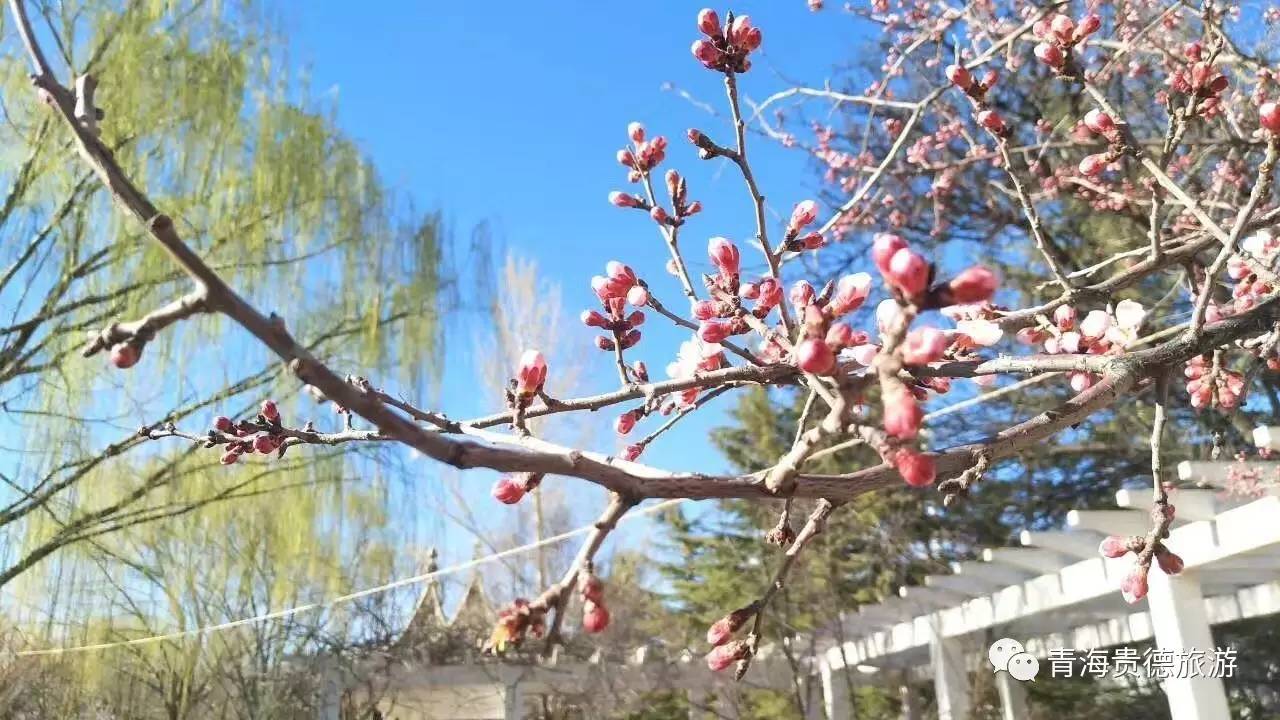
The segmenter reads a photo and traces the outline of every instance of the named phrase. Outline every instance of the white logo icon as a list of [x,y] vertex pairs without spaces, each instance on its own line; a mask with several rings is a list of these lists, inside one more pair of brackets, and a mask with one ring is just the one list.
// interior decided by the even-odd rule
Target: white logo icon
[[1011,638],[1003,638],[993,643],[989,650],[989,659],[994,668],[994,672],[1005,671],[1012,677],[1020,681],[1033,681],[1039,670],[1039,660],[1027,652],[1021,642]]

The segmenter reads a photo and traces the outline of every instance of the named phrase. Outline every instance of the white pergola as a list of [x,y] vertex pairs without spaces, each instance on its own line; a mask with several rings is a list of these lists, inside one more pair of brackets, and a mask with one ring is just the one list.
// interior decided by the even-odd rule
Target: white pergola
[[[848,689],[859,684],[881,683],[880,676],[933,679],[939,720],[965,720],[971,708],[970,671],[993,672],[986,654],[991,641],[1007,636],[1024,642],[1029,652],[1041,659],[1041,677],[1049,672],[1048,653],[1052,647],[1083,651],[1151,640],[1161,649],[1214,651],[1213,625],[1280,612],[1280,492],[1273,483],[1254,497],[1229,497],[1220,490],[1233,463],[1185,463],[1178,466],[1179,477],[1197,487],[1173,491],[1171,499],[1178,512],[1167,543],[1185,560],[1185,571],[1173,578],[1152,567],[1149,597],[1133,607],[1124,602],[1117,586],[1133,565],[1132,556],[1112,560],[1097,554],[1103,536],[1147,533],[1151,490],[1120,490],[1113,509],[1070,511],[1063,531],[1022,531],[1022,547],[985,549],[981,561],[954,564],[952,574],[928,576],[923,586],[901,587],[898,597],[845,616],[835,637],[816,661],[828,720],[845,720],[854,716]],[[1224,720],[1230,716],[1221,678],[1184,677],[1159,680],[1168,698],[1173,720]],[[994,677],[1005,719],[1027,718],[1026,695],[1020,683],[1001,671]],[[1259,428],[1254,438],[1262,447],[1280,449],[1280,428]],[[1271,478],[1276,478],[1280,463],[1260,463]],[[914,703],[906,702],[905,717],[917,717]]]

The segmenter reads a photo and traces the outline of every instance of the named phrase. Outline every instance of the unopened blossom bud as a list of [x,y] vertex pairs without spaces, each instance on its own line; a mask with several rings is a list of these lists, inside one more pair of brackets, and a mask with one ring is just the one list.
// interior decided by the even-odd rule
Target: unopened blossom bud
[[807,373],[822,375],[829,374],[835,365],[835,354],[829,345],[824,340],[815,338],[808,338],[797,345],[795,351],[795,361],[798,368]]
[[140,352],[134,344],[126,342],[119,343],[112,347],[110,354],[110,362],[117,368],[122,369],[126,369],[135,365],[140,358]]
[[987,68],[984,72],[981,81],[982,86],[989,89],[995,85],[999,78],[999,73],[993,68]]
[[584,613],[582,626],[585,632],[594,634],[601,632],[606,629],[610,621],[610,617],[609,613],[603,604],[589,600],[587,600],[583,606]]
[[492,496],[500,502],[510,505],[519,502],[527,492],[524,485],[516,481],[512,476],[504,475],[495,483],[491,491]]
[[1130,572],[1123,580],[1120,587],[1123,597],[1128,603],[1133,604],[1147,596],[1149,588],[1147,574],[1145,569],[1135,564],[1134,568]]
[[953,84],[963,90],[969,90],[973,83],[973,79],[969,70],[962,66],[953,64],[948,66],[945,70],[946,77]]
[[820,232],[814,231],[802,236],[799,241],[805,250],[815,250],[824,246],[826,243],[825,239]]
[[629,149],[622,149],[617,152],[617,161],[622,165],[629,168],[635,168],[635,156]]
[[738,291],[738,296],[744,299],[751,300],[758,299],[760,293],[758,284],[749,282],[740,284]]
[[712,262],[724,276],[735,276],[739,274],[740,268],[740,255],[738,250],[732,242],[722,237],[714,237],[708,243],[708,254]]
[[966,304],[982,302],[990,299],[997,288],[998,280],[994,272],[985,267],[977,266],[966,269],[948,283],[953,303]]
[[712,9],[708,8],[704,8],[697,14],[697,26],[700,31],[709,36],[715,37],[721,35],[722,31],[717,13]]
[[1090,13],[1082,18],[1075,31],[1073,36],[1073,40],[1078,42],[1097,31],[1101,27],[1102,21],[1101,17],[1095,13]]
[[702,202],[695,200],[686,207],[684,211],[684,216],[688,217],[699,213],[702,209]]
[[714,647],[719,647],[730,641],[735,633],[750,619],[756,614],[755,606],[747,606],[738,609],[719,619],[709,627],[706,636],[708,644]]
[[621,414],[615,419],[614,427],[615,431],[618,435],[625,435],[630,433],[634,428],[636,424],[636,416],[634,412],[629,411]]
[[593,310],[586,310],[581,313],[580,318],[583,324],[589,327],[605,327],[608,322],[604,316],[600,312]]
[[1036,57],[1042,62],[1050,67],[1057,69],[1062,67],[1065,62],[1065,55],[1059,46],[1054,43],[1043,42],[1036,45],[1033,51]]
[[1057,308],[1054,313],[1054,321],[1059,330],[1068,331],[1075,327],[1077,316],[1077,311],[1073,306],[1067,305],[1062,305]]
[[598,602],[603,601],[604,586],[598,577],[590,572],[584,571],[579,574],[577,581],[577,591],[583,599]]
[[836,349],[854,345],[855,334],[850,326],[842,322],[837,322],[831,324],[826,334],[825,341],[829,346]]
[[627,292],[626,299],[629,304],[636,307],[643,307],[648,305],[650,297],[646,287],[639,285],[635,285]]
[[643,446],[636,444],[632,444],[625,447],[621,454],[621,459],[628,461],[634,461],[640,456],[643,450]]
[[906,296],[911,297],[918,295],[923,292],[928,282],[929,272],[928,263],[919,255],[908,248],[904,248],[896,252],[890,261],[886,279]]
[[632,329],[623,336],[621,342],[621,348],[625,350],[634,346],[639,342],[642,336],[641,331]]
[[537,393],[542,389],[547,373],[547,365],[545,359],[541,353],[535,350],[527,350],[522,354],[516,373],[517,386],[516,391],[518,395],[527,398]]
[[749,34],[753,27],[749,15],[738,15],[733,18],[728,30],[728,38],[731,43],[738,46],[743,46],[746,41]]
[[882,273],[887,274],[890,260],[898,251],[907,247],[907,243],[900,237],[896,235],[882,233],[875,236],[872,248],[872,258],[875,265]]
[[829,304],[830,309],[833,315],[838,316],[857,310],[865,301],[869,294],[872,280],[870,275],[866,273],[857,273],[846,275],[841,277],[836,286],[835,292]]
[[642,361],[637,360],[632,366],[632,370],[637,379],[643,382],[648,382],[649,376],[646,364]]
[[794,208],[790,220],[789,227],[797,231],[813,223],[816,219],[818,210],[817,205],[813,200],[806,200],[797,204]]
[[1084,118],[1084,125],[1097,134],[1108,135],[1116,130],[1116,125],[1113,118],[1107,113],[1099,109],[1094,108],[1087,113]]
[[996,112],[992,110],[981,110],[976,117],[981,126],[998,135],[1002,134],[1007,130],[1007,126],[1001,116]]
[[1051,20],[1050,29],[1054,35],[1064,42],[1070,42],[1073,37],[1075,29],[1075,23],[1070,17],[1062,14],[1057,14]]
[[229,418],[224,416],[218,416],[214,422],[214,428],[220,432],[224,433],[228,433],[232,432],[234,425],[233,421]]
[[222,455],[219,462],[223,465],[228,465],[235,464],[239,459],[241,453],[235,450],[229,450]]
[[714,321],[705,321],[699,324],[698,334],[699,338],[704,342],[713,344],[721,342],[729,337],[731,333],[731,329],[728,324]]
[[645,320],[645,316],[643,312],[639,311],[635,311],[626,317],[626,324],[631,327],[637,327],[643,324]]
[[937,328],[933,327],[925,327],[910,331],[902,343],[902,361],[907,364],[918,365],[930,363],[941,359],[947,348],[950,344],[945,333]]
[[617,207],[624,208],[637,208],[642,206],[642,201],[636,196],[618,191],[614,191],[609,194],[609,202]]
[[265,400],[261,406],[260,413],[268,422],[277,423],[280,421],[280,414],[275,402],[271,400]]
[[1128,539],[1121,536],[1112,535],[1107,537],[1102,540],[1099,546],[1099,553],[1103,556],[1109,558],[1119,558],[1129,553]]
[[1155,558],[1159,566],[1164,573],[1168,575],[1178,575],[1183,571],[1185,564],[1182,558],[1178,555],[1168,550],[1162,545],[1158,547]]
[[902,440],[911,440],[917,438],[923,418],[923,411],[912,393],[903,386],[893,386],[886,391],[882,399],[884,407],[884,429],[890,436]]
[[1261,126],[1272,134],[1280,135],[1280,103],[1274,102],[1267,102],[1259,105],[1259,114]]
[[669,216],[665,209],[660,206],[654,206],[650,211],[650,216],[656,223],[661,224],[667,223]]
[[801,310],[814,302],[816,294],[814,289],[807,281],[801,280],[793,284],[789,292],[789,298],[791,303],[797,310]]
[[1102,338],[1112,325],[1112,320],[1110,315],[1104,311],[1099,310],[1095,310],[1090,312],[1080,324],[1080,335],[1087,339],[1094,340]]
[[722,59],[723,53],[711,42],[705,39],[701,39],[694,41],[691,47],[691,51],[695,58],[708,67],[712,67]]
[[1079,162],[1078,170],[1081,174],[1087,177],[1095,177],[1102,174],[1105,171],[1108,164],[1108,159],[1106,154],[1100,153],[1088,155]]
[[613,351],[615,348],[615,344],[613,340],[604,336],[597,336],[594,341],[597,348],[603,351]]
[[713,318],[717,315],[715,302],[710,300],[699,300],[691,303],[691,311],[694,317],[702,322]]
[[642,123],[636,122],[632,122],[628,124],[627,132],[628,136],[634,143],[642,143],[645,139],[645,129]]
[[783,292],[781,284],[776,280],[772,278],[767,278],[762,280],[758,283],[759,293],[758,304],[765,308],[771,308],[775,307],[781,303],[783,299]]
[[744,641],[739,640],[715,647],[705,658],[708,668],[713,672],[724,670],[740,660],[746,658],[750,653],[750,646]]
[[609,261],[606,265],[606,273],[611,281],[617,283],[629,286],[635,283],[637,278],[634,272],[630,267],[619,261]]
[[933,456],[907,448],[903,448],[894,453],[893,462],[895,468],[906,483],[913,487],[924,487],[932,484],[936,477],[936,464]]

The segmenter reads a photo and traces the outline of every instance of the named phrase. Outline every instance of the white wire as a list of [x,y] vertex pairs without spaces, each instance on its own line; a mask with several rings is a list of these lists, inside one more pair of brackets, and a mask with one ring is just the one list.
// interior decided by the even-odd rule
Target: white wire
[[[203,627],[128,640],[67,647],[19,651],[14,656],[44,656],[93,651],[155,643],[222,631],[334,606],[387,591],[455,573],[572,538],[595,529],[595,525],[587,525],[535,542],[505,550],[427,573],[400,579],[378,586],[354,592],[327,600],[301,605],[255,616]],[[686,502],[688,498],[676,498],[639,509],[622,517],[618,522],[623,522]]]

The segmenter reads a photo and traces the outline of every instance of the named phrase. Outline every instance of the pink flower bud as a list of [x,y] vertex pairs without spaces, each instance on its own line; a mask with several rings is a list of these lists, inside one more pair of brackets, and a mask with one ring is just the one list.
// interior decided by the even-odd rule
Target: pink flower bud
[[925,259],[908,248],[904,248],[895,253],[890,262],[886,279],[908,297],[914,297],[923,292],[927,285],[929,274],[929,266]]
[[708,243],[708,253],[712,262],[724,276],[735,276],[739,274],[740,266],[740,254],[735,245],[723,237],[714,237]]
[[707,633],[707,642],[714,647],[719,647],[728,642],[737,631],[741,629],[745,622],[754,616],[756,612],[755,607],[747,606],[736,610],[718,620],[709,627]]
[[998,135],[1003,134],[1007,129],[1005,123],[1000,115],[992,110],[981,110],[976,117],[981,126]]
[[1095,310],[1090,312],[1080,324],[1080,333],[1085,339],[1094,340],[1102,338],[1113,324],[1109,314],[1100,310]]
[[135,365],[140,358],[140,352],[133,344],[125,342],[119,343],[112,347],[110,355],[110,362],[117,368],[122,369],[126,369]]
[[1083,17],[1077,27],[1073,36],[1073,40],[1078,42],[1097,31],[1101,27],[1102,21],[1101,17],[1095,13],[1090,13]]
[[643,450],[642,446],[638,444],[633,444],[625,447],[621,455],[621,459],[628,461],[635,461],[641,454]]
[[634,428],[637,420],[634,412],[627,411],[621,414],[615,419],[614,427],[615,431],[618,435],[625,435],[630,433]]
[[823,339],[810,338],[799,343],[795,350],[795,359],[797,367],[807,373],[822,375],[830,373],[835,365],[835,355],[831,348]]
[[628,137],[635,143],[642,143],[645,139],[645,129],[642,123],[636,122],[631,122],[628,126],[627,131]]
[[917,437],[923,418],[923,412],[913,394],[901,386],[895,386],[886,392],[883,398],[884,412],[884,429],[890,436],[902,440],[911,440]]
[[542,389],[547,373],[547,366],[544,356],[536,350],[526,350],[522,355],[516,372],[517,386],[517,394],[526,398],[530,397]]
[[254,450],[261,454],[269,454],[277,449],[278,445],[275,439],[268,435],[260,434],[254,439],[253,446]]
[[267,400],[262,403],[260,413],[268,422],[277,423],[280,421],[280,414],[275,402],[271,400]]
[[1136,564],[1129,574],[1123,580],[1120,587],[1123,596],[1128,603],[1133,604],[1147,596],[1149,587],[1146,571]]
[[716,303],[710,300],[699,300],[692,303],[691,307],[691,311],[694,317],[702,322],[716,317]]
[[495,483],[491,491],[492,496],[500,502],[510,505],[519,502],[526,493],[525,487],[516,481],[510,476],[504,475]]
[[706,35],[714,37],[722,34],[720,23],[717,13],[712,9],[708,8],[704,8],[697,15],[697,28]]
[[789,292],[789,298],[791,303],[797,310],[801,310],[814,302],[816,294],[813,287],[806,281],[801,280],[794,283]]
[[645,316],[643,312],[639,311],[633,311],[626,319],[626,324],[631,327],[637,327],[643,324],[645,320]]
[[627,292],[626,299],[629,304],[636,307],[643,307],[648,305],[650,297],[647,289],[640,285],[635,285]]
[[752,24],[749,15],[738,15],[733,18],[728,31],[728,39],[732,44],[742,46],[752,28]]
[[629,168],[635,168],[635,158],[633,153],[627,149],[622,149],[617,152],[617,161],[622,165]]
[[931,327],[925,327],[911,331],[904,340],[902,344],[902,358],[904,363],[915,365],[927,364],[941,359],[950,344],[945,333],[937,328]]
[[606,629],[610,621],[610,616],[604,605],[587,599],[583,607],[584,613],[582,626],[585,632],[594,634],[601,632]]
[[1120,536],[1111,535],[1103,539],[1099,546],[1099,553],[1103,556],[1109,558],[1117,558],[1122,557],[1129,553],[1128,543],[1128,539]]
[[698,331],[699,338],[705,342],[714,344],[722,341],[729,337],[731,333],[731,327],[726,323],[722,323],[714,321],[705,321],[700,324]]
[[1168,575],[1178,575],[1183,571],[1185,564],[1182,558],[1178,555],[1160,545],[1156,555],[1156,560],[1162,571]]
[[723,53],[711,42],[705,39],[699,39],[692,44],[691,51],[695,58],[708,67],[712,67],[722,59]]
[[945,70],[946,78],[953,84],[963,90],[969,90],[973,83],[972,75],[965,67],[953,64],[948,66]]
[[641,332],[638,330],[631,330],[622,337],[621,348],[625,350],[634,346],[639,342],[642,336]]
[[874,264],[884,274],[888,274],[889,262],[898,251],[907,247],[906,243],[900,236],[889,234],[877,234],[874,239],[872,249],[872,256]]
[[1046,42],[1043,42],[1036,45],[1033,51],[1036,57],[1047,66],[1054,68],[1061,68],[1065,62],[1065,56],[1060,47],[1054,44]]
[[615,350],[615,344],[613,340],[607,337],[601,336],[597,336],[594,340],[596,347],[601,350],[606,352]]
[[1054,322],[1060,330],[1067,331],[1071,330],[1075,325],[1077,317],[1077,311],[1073,306],[1067,305],[1062,305],[1057,308],[1054,313]]
[[577,584],[577,591],[583,599],[598,602],[603,602],[604,585],[597,576],[589,572],[584,571],[579,574]]
[[617,191],[609,193],[609,202],[617,207],[624,208],[637,208],[642,206],[642,201],[634,195]]
[[826,243],[825,239],[821,233],[814,231],[803,236],[798,240],[806,250],[815,250],[824,246]]
[[828,345],[834,348],[842,348],[856,344],[854,340],[856,336],[851,327],[842,322],[831,323],[826,335],[825,341]]
[[1108,135],[1117,129],[1113,118],[1104,111],[1095,108],[1087,113],[1084,118],[1084,123],[1089,129],[1098,134],[1104,135]]
[[738,296],[744,299],[753,300],[758,299],[760,293],[758,284],[749,282],[740,284],[738,291]]
[[580,318],[583,324],[589,327],[605,327],[608,322],[604,316],[600,312],[593,310],[586,310],[581,313]]
[[997,288],[998,280],[995,274],[987,268],[978,266],[966,269],[949,282],[953,302],[961,304],[968,304],[982,302],[990,299]]
[[228,433],[232,432],[234,425],[233,421],[229,418],[224,416],[218,416],[214,422],[214,428],[220,432],[224,433]]
[[705,658],[708,668],[713,672],[724,670],[740,660],[746,658],[750,653],[749,645],[744,641],[735,641],[733,642],[715,647]]
[[1107,154],[1091,154],[1082,159],[1078,167],[1079,172],[1086,177],[1095,177],[1102,174],[1106,169],[1108,163]]
[[223,465],[228,465],[235,464],[239,459],[241,453],[236,450],[229,450],[220,457],[220,463]]
[[654,206],[650,211],[650,216],[657,224],[666,224],[669,218],[669,216],[665,209],[660,206]]
[[895,468],[906,483],[913,487],[924,487],[932,484],[936,476],[936,464],[933,456],[915,451],[906,447],[897,451],[892,458]]
[[649,380],[649,376],[646,364],[642,361],[637,360],[633,363],[632,370],[636,377],[642,382],[646,382]]
[[1261,126],[1272,134],[1280,135],[1280,103],[1274,102],[1266,102],[1259,106],[1259,114]]
[[836,316],[842,315],[856,310],[864,303],[870,292],[871,276],[865,272],[842,276],[837,283],[834,295],[829,304],[830,311]]
[[[762,43],[762,31],[758,28],[751,27],[737,39],[734,44],[745,52],[751,52],[758,48]],[[749,61],[744,60],[743,65],[743,70],[749,69],[750,65]]]
[[759,305],[765,308],[771,308],[775,307],[781,303],[783,299],[783,292],[781,284],[776,280],[772,278],[767,278],[760,281],[758,285],[759,291],[759,297],[758,301]]
[[1057,14],[1051,19],[1050,28],[1054,35],[1064,42],[1069,42],[1072,40],[1075,28],[1075,23],[1070,17],[1062,14]]
[[686,217],[694,215],[700,212],[703,207],[701,202],[696,200],[692,202],[685,208],[684,215]]
[[794,208],[791,216],[789,226],[797,231],[813,223],[816,219],[818,210],[817,205],[813,200],[806,200],[797,204]]

